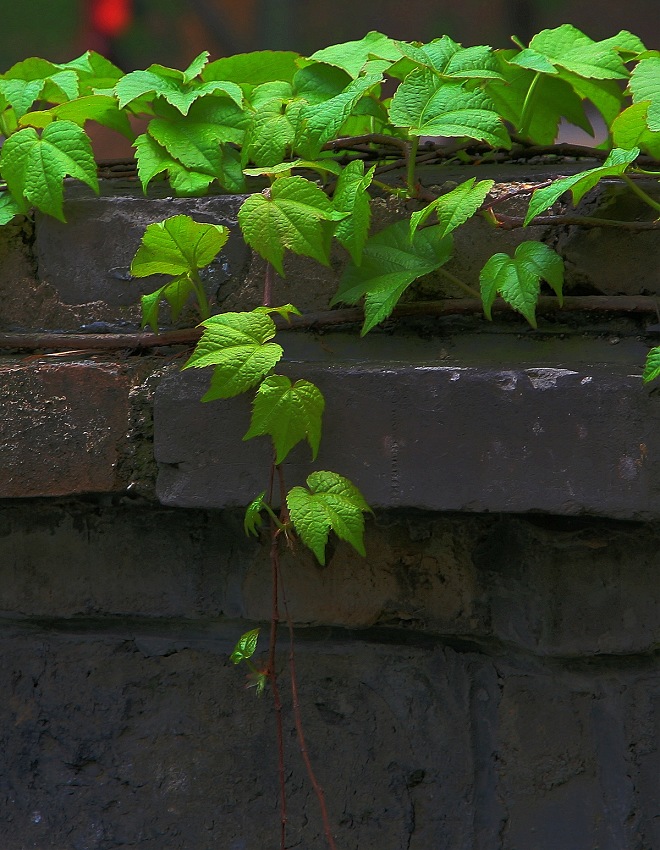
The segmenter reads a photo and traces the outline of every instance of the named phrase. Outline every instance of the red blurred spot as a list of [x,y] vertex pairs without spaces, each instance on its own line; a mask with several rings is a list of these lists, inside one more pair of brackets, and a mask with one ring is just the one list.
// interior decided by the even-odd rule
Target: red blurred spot
[[116,37],[126,30],[131,23],[132,13],[132,0],[92,0],[91,21],[93,29],[105,36],[112,38]]

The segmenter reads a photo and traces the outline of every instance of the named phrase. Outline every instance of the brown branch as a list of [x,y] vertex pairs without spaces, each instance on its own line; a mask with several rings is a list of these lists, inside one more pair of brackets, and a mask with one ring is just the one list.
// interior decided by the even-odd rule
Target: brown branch
[[[0,333],[0,349],[23,351],[54,350],[73,353],[73,348],[84,354],[97,350],[147,350],[176,344],[193,346],[200,336],[200,331],[195,328],[161,334],[124,334],[84,335],[45,333]],[[625,296],[568,296],[564,298],[563,310],[573,312],[594,312],[656,314],[659,301],[656,297],[643,295]],[[482,312],[481,300],[474,298],[449,298],[435,301],[423,301],[399,304],[392,313],[392,319],[420,316],[458,315]],[[279,330],[318,330],[340,325],[362,323],[365,311],[360,307],[309,313],[300,317],[291,316],[291,323],[277,317],[275,322]],[[537,307],[542,312],[562,309],[554,296],[541,296]],[[506,311],[511,309],[505,302],[496,302],[493,309]],[[95,344],[98,339],[103,340],[104,346]]]
[[407,143],[404,139],[384,134],[364,134],[359,136],[349,137],[343,137],[330,141],[323,145],[322,150],[336,150],[348,148],[352,148],[358,144],[373,144],[382,146],[397,147],[405,152]]

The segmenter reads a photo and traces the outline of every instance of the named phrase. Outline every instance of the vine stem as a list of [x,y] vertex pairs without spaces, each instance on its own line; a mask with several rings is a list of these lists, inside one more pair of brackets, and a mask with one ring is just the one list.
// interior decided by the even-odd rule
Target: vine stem
[[526,94],[521,115],[521,135],[524,137],[528,136],[529,132],[529,124],[531,121],[531,108],[533,101],[534,93],[541,78],[541,73],[537,71]]
[[205,291],[203,282],[198,272],[193,272],[190,277],[191,282],[195,291],[196,296],[198,300],[200,315],[202,319],[207,319],[211,315],[209,302]]
[[289,611],[285,587],[282,574],[280,569],[280,583],[282,600],[289,634],[289,666],[293,713],[300,752],[311,784],[317,798],[319,805],[325,838],[330,850],[336,850],[336,845],[331,828],[327,808],[324,791],[317,778],[312,765],[307,746],[303,727],[297,680],[294,634],[293,622]]
[[481,299],[480,293],[475,289],[450,272],[441,267],[436,270],[448,280],[468,294],[476,298]]
[[415,171],[419,140],[417,136],[411,137],[407,147],[405,156],[406,162],[407,187],[408,193],[411,198],[416,196],[416,188]]
[[274,269],[271,263],[267,261],[265,273],[262,306],[267,307],[272,306],[273,286]]
[[660,212],[660,204],[649,195],[633,180],[628,175],[625,174],[621,175],[623,179],[637,196],[653,209],[658,212]]
[[[88,356],[90,352],[115,350],[142,351],[180,345],[193,346],[202,335],[198,327],[162,333],[73,335],[62,333],[0,333],[0,349],[34,352],[47,349],[59,354],[32,354],[24,359],[75,355]],[[651,295],[596,296],[565,296],[562,310],[574,312],[645,313],[656,314],[659,300]],[[455,315],[481,312],[481,298],[448,298],[442,300],[411,302],[397,305],[392,313],[391,319],[428,315]],[[306,313],[303,317],[292,316],[289,324],[276,317],[275,322],[279,330],[312,330],[341,325],[361,323],[364,319],[364,310],[358,307]],[[541,296],[538,308],[542,310],[559,310],[556,297]],[[503,302],[502,309],[511,309]]]

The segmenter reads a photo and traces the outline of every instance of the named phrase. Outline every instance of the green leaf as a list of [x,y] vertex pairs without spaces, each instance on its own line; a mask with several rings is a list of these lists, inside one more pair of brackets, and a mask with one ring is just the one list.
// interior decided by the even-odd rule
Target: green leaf
[[246,536],[253,536],[258,537],[258,531],[260,526],[261,512],[264,508],[265,498],[265,491],[262,491],[248,506],[245,513],[244,522],[244,528]]
[[529,224],[532,219],[550,207],[562,194],[570,189],[574,204],[579,203],[583,196],[604,177],[617,176],[623,174],[640,153],[639,148],[635,147],[630,150],[623,150],[616,148],[612,150],[602,166],[587,170],[574,175],[556,180],[549,186],[535,191],[531,197],[524,224]]
[[314,62],[299,70],[294,77],[293,82],[294,91],[296,95],[303,98],[307,103],[312,105],[324,102],[338,95],[346,89],[351,81],[351,76],[344,70],[335,66],[319,62]]
[[259,166],[273,166],[282,162],[294,141],[295,131],[287,116],[281,112],[282,102],[277,98],[263,105],[260,110],[253,115],[251,123],[247,131],[243,153],[244,162],[252,161]]
[[238,664],[243,661],[250,659],[255,653],[257,646],[260,629],[258,628],[247,632],[240,637],[229,659],[235,664]]
[[288,51],[272,51],[266,50],[240,54],[219,59],[207,65],[202,74],[204,81],[226,80],[242,85],[256,86],[274,80],[279,80],[291,82],[298,69],[297,61],[299,54]]
[[371,31],[361,40],[348,42],[331,46],[315,52],[309,59],[315,62],[321,62],[341,68],[347,72],[351,77],[356,78],[369,59],[375,58],[388,60],[394,62],[401,57],[401,51],[396,42],[379,32]]
[[273,320],[268,316],[256,311],[244,313],[226,313],[211,317],[203,322],[204,332],[193,353],[183,368],[200,368],[210,365],[216,366],[211,382],[211,387],[201,401],[232,397],[241,393],[253,386],[269,373],[282,356],[283,350],[278,344],[268,342],[277,332]]
[[228,239],[229,231],[225,226],[197,222],[187,215],[177,215],[162,221],[148,225],[142,238],[140,246],[131,264],[131,274],[135,277],[144,277],[159,273],[177,275],[193,272],[208,265],[217,255]]
[[339,538],[347,541],[362,555],[366,555],[363,542],[364,524],[363,512],[370,512],[370,508],[356,487],[347,479],[333,472],[319,471],[311,474],[307,479],[308,490],[302,487],[294,487],[287,496],[287,504],[293,525],[302,542],[311,549],[320,563],[325,565],[325,548],[330,530],[334,531]]
[[97,171],[89,139],[81,128],[69,121],[57,121],[44,128],[40,138],[33,128],[26,128],[15,133],[4,142],[0,158],[0,168],[10,190],[17,199],[23,197],[43,211],[63,221],[63,181],[66,176],[71,176],[85,183],[98,193]]
[[262,313],[268,315],[276,313],[286,320],[290,322],[290,315],[302,316],[301,312],[293,304],[286,304],[286,305],[274,307],[272,306],[262,306],[255,308],[254,312]]
[[322,415],[325,403],[320,390],[313,384],[305,380],[298,380],[293,386],[286,376],[271,375],[262,381],[255,397],[250,427],[243,440],[268,434],[272,437],[276,453],[276,464],[282,463],[295,445],[306,438],[312,451],[312,461],[316,458],[320,442]]
[[279,178],[266,193],[250,196],[243,204],[237,217],[246,242],[274,266],[280,275],[284,275],[282,263],[285,248],[316,259],[328,266],[331,230],[324,226],[326,222],[342,219],[344,214],[337,214],[324,192],[313,183],[299,176]]
[[16,64],[5,73],[0,80],[0,92],[14,109],[17,117],[21,117],[32,105],[36,100],[41,99],[48,102],[57,103],[78,97],[79,91],[78,77],[74,70],[63,70],[59,66],[40,58],[32,57]]
[[141,296],[142,320],[141,327],[151,326],[155,333],[159,333],[159,308],[162,300],[166,300],[170,306],[173,320],[176,320],[189,297],[195,291],[194,286],[188,274],[182,274],[152,293]]
[[660,376],[660,346],[650,349],[647,355],[643,376],[643,382],[646,383],[650,382]]
[[7,190],[4,191],[0,190],[0,226],[8,223],[17,215],[27,212],[27,205],[21,203]]
[[592,133],[592,128],[586,117],[580,96],[573,89],[569,83],[558,77],[542,76],[536,80],[535,86],[533,108],[524,114],[529,90],[536,76],[534,72],[516,65],[512,65],[508,60],[516,54],[513,50],[496,51],[496,60],[500,71],[506,82],[506,86],[496,83],[488,84],[487,91],[500,115],[518,130],[522,129],[523,119],[527,120],[527,133],[529,138],[539,144],[552,144],[557,135],[559,122],[562,116],[588,133]]
[[410,222],[410,234],[412,239],[416,230],[428,217],[434,211],[441,226],[439,233],[441,238],[447,235],[474,215],[480,207],[494,184],[494,180],[484,180],[475,184],[477,178],[471,177],[453,190],[434,200],[423,209],[412,214]]
[[504,253],[495,254],[485,264],[480,274],[480,283],[485,316],[490,320],[492,305],[498,293],[517,311],[523,315],[535,329],[536,327],[535,309],[540,291],[540,280],[544,279],[549,283],[557,295],[561,305],[564,274],[564,266],[562,258],[545,244],[534,241],[526,241],[517,247],[513,258]]
[[390,109],[390,120],[395,126],[408,128],[411,136],[438,135],[453,137],[466,137],[485,141],[496,147],[510,147],[511,142],[491,99],[479,89],[467,90],[462,83],[443,82],[429,69],[421,68],[411,72],[396,90]]
[[116,98],[110,96],[93,94],[60,104],[48,110],[27,112],[19,121],[21,127],[30,126],[37,128],[43,128],[57,119],[70,121],[82,127],[90,120],[111,128],[121,133],[132,141],[135,135],[126,114],[119,109]]
[[226,95],[240,107],[244,96],[239,86],[232,82],[212,81],[201,83],[186,82],[183,78],[185,73],[160,66],[152,66],[149,70],[131,72],[116,83],[114,90],[119,100],[119,108],[123,108],[137,99],[150,94],[162,97],[182,114],[187,115],[193,103],[204,96],[220,93]]
[[640,61],[632,72],[629,84],[629,88],[632,93],[634,103],[649,102],[647,117],[647,125],[651,131],[660,131],[660,57],[652,57]]
[[78,58],[58,66],[63,70],[74,70],[79,80],[79,93],[81,97],[95,94],[97,89],[112,89],[116,82],[124,76],[124,72],[100,54],[94,51],[87,51]]
[[340,129],[362,97],[382,82],[382,74],[367,74],[352,81],[344,91],[334,97],[315,105],[303,107],[300,113],[300,121],[296,141],[296,150],[309,158],[316,158],[325,142],[337,136]]
[[278,164],[270,166],[262,166],[254,168],[243,169],[243,173],[248,176],[290,176],[292,170],[297,169],[312,170],[317,171],[324,176],[330,173],[338,175],[342,172],[341,166],[337,163],[329,159],[313,161],[300,159],[296,159],[288,162],[282,162]]
[[408,221],[401,221],[387,227],[368,239],[363,250],[361,264],[350,263],[343,274],[338,291],[332,302],[354,303],[364,295],[368,295],[365,307],[366,319],[362,331],[363,335],[389,315],[403,293],[414,280],[439,268],[450,258],[452,249],[451,237],[439,238],[439,226],[417,231],[411,240]]
[[203,127],[189,126],[187,122],[175,123],[160,119],[154,119],[149,123],[148,132],[172,157],[189,169],[215,177],[220,173],[222,166],[222,154],[217,137],[210,131]]
[[445,77],[453,77],[457,79],[486,79],[490,78],[501,79],[501,75],[498,71],[494,59],[492,50],[489,46],[482,45],[465,48],[446,35],[420,47],[400,42],[399,46],[403,53],[417,65],[433,69],[438,74]]
[[645,101],[634,104],[623,111],[614,121],[611,126],[613,144],[618,148],[627,149],[638,147],[656,159],[660,159],[660,132],[652,132],[647,126],[647,114],[649,103]]
[[[559,66],[582,77],[600,79],[626,79],[628,75],[624,65],[612,42],[595,42],[572,25],[565,24],[551,30],[544,30],[532,38],[529,50],[522,51],[523,62],[533,61],[540,63],[544,58],[555,69]],[[547,73],[547,69],[538,67],[533,69]],[[512,58],[512,63],[520,63],[520,58]],[[532,55],[539,58],[532,61]],[[524,67],[532,67],[528,64]]]
[[375,166],[371,167],[365,175],[364,164],[361,160],[352,161],[342,170],[337,182],[333,197],[333,204],[339,212],[346,213],[347,217],[338,223],[335,233],[336,238],[348,251],[354,263],[359,266],[362,256],[362,252],[368,236],[371,218],[371,208],[368,190],[374,176]]

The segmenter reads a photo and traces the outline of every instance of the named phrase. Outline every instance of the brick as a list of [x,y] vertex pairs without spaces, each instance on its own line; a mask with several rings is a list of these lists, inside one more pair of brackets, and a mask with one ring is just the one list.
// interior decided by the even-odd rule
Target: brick
[[[659,402],[640,382],[646,347],[632,340],[613,347],[606,342],[582,340],[561,350],[553,343],[461,337],[448,340],[443,359],[438,361],[439,342],[378,336],[359,343],[350,336],[335,335],[325,344],[282,334],[283,345],[290,360],[282,369],[292,376],[308,378],[318,384],[327,399],[323,441],[316,463],[310,466],[308,447],[299,445],[284,466],[289,484],[301,483],[312,468],[335,470],[353,480],[374,507],[455,511],[540,511],[566,515],[585,513],[624,519],[660,518],[660,493],[656,484],[660,470]],[[250,423],[249,397],[203,404],[199,400],[209,382],[209,375],[188,372],[167,377],[159,386],[155,400],[155,455],[161,466],[157,491],[164,504],[213,508],[245,505],[265,487],[269,459],[267,440],[240,442]]]
[[85,362],[46,364],[42,362],[28,364],[7,362],[0,365],[0,398],[3,409],[0,452],[0,497],[57,496],[84,493],[113,491],[118,488],[116,469],[128,425],[128,383],[117,367]]

